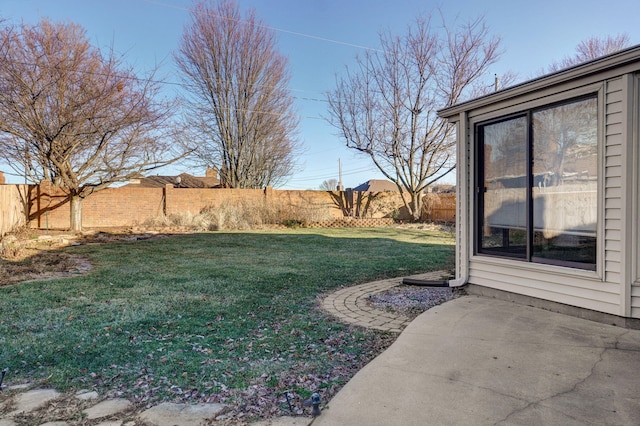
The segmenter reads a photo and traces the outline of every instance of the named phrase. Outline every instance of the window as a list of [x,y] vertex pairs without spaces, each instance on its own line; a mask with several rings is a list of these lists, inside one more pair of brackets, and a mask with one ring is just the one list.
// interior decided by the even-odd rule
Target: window
[[476,130],[478,145],[477,230],[476,253],[510,257],[535,262],[553,264],[595,270],[596,264],[597,194],[597,149],[598,143],[597,98],[593,96],[558,105],[527,111],[520,114],[477,125]]
[[525,258],[527,242],[526,232],[527,226],[527,172],[528,155],[526,154],[528,117],[522,116],[487,125],[481,127],[480,138],[483,146],[484,162],[483,190],[481,194],[481,214],[482,230],[480,238],[482,248],[484,252]]

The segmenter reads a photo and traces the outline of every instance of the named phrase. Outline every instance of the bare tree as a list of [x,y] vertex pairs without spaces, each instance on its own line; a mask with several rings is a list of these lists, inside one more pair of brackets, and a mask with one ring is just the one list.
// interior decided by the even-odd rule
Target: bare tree
[[337,190],[338,184],[338,180],[336,179],[327,179],[329,180],[324,180],[319,187],[320,190],[329,191],[333,191]]
[[347,146],[368,155],[382,173],[396,184],[402,195],[404,203],[415,221],[419,219],[422,206],[422,193],[427,187],[453,171],[455,167],[455,141],[452,134],[454,129],[444,120],[438,118],[436,110],[456,103],[472,93],[479,93],[478,84],[490,65],[498,59],[499,38],[491,38],[482,18],[452,30],[445,25],[442,32],[435,31],[429,19],[419,18],[403,38],[386,32],[380,35],[381,51],[369,51],[356,59],[357,66],[354,71],[347,69],[347,76],[337,78],[337,88],[327,94],[329,105],[329,123],[338,129]]
[[630,36],[626,33],[615,36],[608,36],[604,38],[599,38],[594,36],[580,42],[576,47],[575,54],[564,57],[561,61],[552,63],[545,72],[550,73],[599,58],[600,57],[622,50],[630,46]]
[[176,61],[188,90],[187,106],[197,142],[196,156],[205,165],[219,169],[223,186],[237,188],[258,188],[279,183],[292,172],[297,144],[295,137],[298,120],[293,111],[293,99],[287,87],[290,80],[287,59],[276,51],[276,41],[274,33],[260,22],[252,10],[242,17],[239,9],[232,1],[222,0],[215,5],[204,1],[197,4],[192,12],[192,22],[184,31]]
[[85,197],[114,183],[124,181],[144,171],[165,165],[176,158],[166,159],[173,145],[162,138],[168,135],[169,106],[155,100],[159,86],[150,80],[139,79],[130,68],[124,66],[121,59],[111,52],[104,54],[88,42],[84,29],[76,24],[56,24],[45,19],[36,25],[23,24],[19,27],[5,26],[0,33],[0,157],[17,170],[21,168],[31,182],[49,180],[68,191],[71,209],[70,223],[73,230],[82,230],[82,202]]

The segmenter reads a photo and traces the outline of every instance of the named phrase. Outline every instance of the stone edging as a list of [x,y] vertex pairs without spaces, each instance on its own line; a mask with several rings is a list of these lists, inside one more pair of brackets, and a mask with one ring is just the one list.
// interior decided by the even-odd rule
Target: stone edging
[[[391,312],[370,307],[366,300],[372,295],[384,291],[401,284],[404,277],[400,277],[367,283],[340,289],[328,295],[322,302],[323,309],[345,322],[364,327],[389,332],[400,333],[409,323],[411,319],[401,314],[396,314]],[[447,271],[435,271],[423,274],[413,275],[409,278],[428,280],[438,280],[447,275]]]

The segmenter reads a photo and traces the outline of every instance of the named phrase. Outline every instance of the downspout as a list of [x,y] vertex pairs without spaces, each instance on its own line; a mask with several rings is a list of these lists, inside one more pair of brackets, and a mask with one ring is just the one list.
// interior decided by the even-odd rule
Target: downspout
[[449,118],[450,123],[456,121],[456,169],[456,213],[457,217],[456,232],[456,262],[458,266],[458,277],[448,282],[448,287],[461,287],[467,284],[469,279],[469,253],[470,247],[467,245],[471,235],[471,222],[473,214],[469,214],[474,198],[473,191],[470,191],[473,186],[473,169],[475,150],[470,125],[467,111],[462,111],[457,118]]
[[466,285],[468,281],[468,275],[467,277],[465,273],[465,276],[464,276],[451,280],[448,281],[448,286],[451,287],[460,287]]
[[468,241],[470,221],[469,215],[467,214],[471,205],[471,198],[469,195],[469,189],[472,183],[468,180],[470,167],[469,159],[473,157],[473,146],[469,145],[468,117],[466,112],[462,112],[456,117],[450,117],[448,121],[457,123],[456,152],[457,163],[456,184],[456,196],[457,226],[462,228],[460,232],[456,231],[456,245],[459,249],[456,250],[456,262],[460,267],[460,277],[449,280],[422,280],[407,278],[403,279],[402,284],[426,286],[431,287],[447,287],[452,288],[461,287],[467,284],[469,279],[468,248],[463,242]]

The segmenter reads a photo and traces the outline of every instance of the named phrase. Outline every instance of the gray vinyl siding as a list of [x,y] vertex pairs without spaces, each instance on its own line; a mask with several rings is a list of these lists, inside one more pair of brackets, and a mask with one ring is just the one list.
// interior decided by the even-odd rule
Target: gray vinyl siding
[[565,273],[561,275],[553,272],[536,271],[532,268],[518,267],[516,265],[502,266],[492,262],[484,262],[479,260],[471,262],[470,281],[474,284],[490,287],[496,289],[529,296],[616,315],[619,314],[619,286],[611,283],[604,283],[596,279],[587,279]]
[[505,291],[529,296],[615,315],[619,315],[620,305],[619,285],[615,283],[606,283],[596,278],[589,278],[583,277],[579,274],[573,275],[571,271],[562,271],[562,273],[550,271],[538,270],[531,263],[519,262],[525,265],[517,265],[515,260],[501,265],[496,262],[475,257],[470,263],[469,278],[470,283]]
[[640,318],[640,286],[634,284],[631,288],[631,309],[630,318]]
[[621,248],[622,216],[623,201],[621,188],[622,184],[624,142],[623,137],[623,106],[622,79],[615,79],[607,82],[605,89],[605,129],[604,192],[604,282],[621,284],[621,274],[622,252]]
[[640,318],[640,286],[636,285],[634,285],[633,287],[632,285],[631,296],[631,317],[634,318]]

